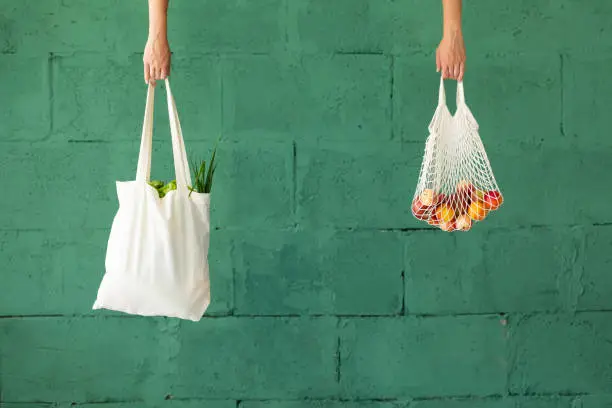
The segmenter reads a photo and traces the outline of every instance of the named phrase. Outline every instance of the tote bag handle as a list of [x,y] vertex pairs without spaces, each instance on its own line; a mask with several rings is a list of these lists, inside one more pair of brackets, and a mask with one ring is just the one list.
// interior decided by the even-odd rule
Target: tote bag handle
[[[189,166],[181,128],[175,101],[173,97],[168,79],[165,82],[171,135],[174,166],[177,185],[177,189],[186,190],[188,186],[191,186],[191,179]],[[146,104],[137,170],[136,180],[144,182],[149,182],[150,178],[152,147],[154,100],[155,89],[152,85],[148,85]]]

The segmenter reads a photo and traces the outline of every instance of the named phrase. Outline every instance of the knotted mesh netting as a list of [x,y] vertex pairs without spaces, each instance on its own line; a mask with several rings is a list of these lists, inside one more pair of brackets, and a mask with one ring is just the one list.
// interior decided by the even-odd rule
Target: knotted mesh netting
[[492,170],[483,144],[478,132],[478,124],[465,102],[463,83],[459,82],[457,86],[457,112],[452,116],[446,104],[443,80],[441,80],[438,105],[429,127],[429,135],[426,142],[424,156],[418,182],[412,205],[412,213],[417,218],[446,231],[460,230],[465,231],[469,230],[474,222],[483,220],[490,212],[498,209],[502,203],[503,199]]

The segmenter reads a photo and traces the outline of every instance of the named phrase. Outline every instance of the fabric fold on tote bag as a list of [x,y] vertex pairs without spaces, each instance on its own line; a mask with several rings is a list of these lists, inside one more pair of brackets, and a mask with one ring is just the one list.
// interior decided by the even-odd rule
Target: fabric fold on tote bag
[[165,81],[166,88],[174,166],[177,188],[160,198],[155,188],[149,185],[151,164],[154,99],[154,87],[148,86],[144,121],[136,177],[134,181],[117,181],[119,207],[113,222],[108,242],[105,265],[106,271],[99,288],[93,309],[106,309],[144,316],[166,316],[197,321],[202,317],[210,302],[208,255],[210,231],[210,195],[190,191],[191,179],[189,166],[176,106],[168,80]]

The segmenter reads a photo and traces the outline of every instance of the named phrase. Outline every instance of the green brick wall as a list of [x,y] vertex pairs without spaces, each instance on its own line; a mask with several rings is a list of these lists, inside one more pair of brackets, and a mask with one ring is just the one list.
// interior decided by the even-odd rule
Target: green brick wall
[[[438,83],[432,54],[440,35],[440,0],[171,0],[170,18],[174,90],[190,152],[206,154],[221,134],[219,171],[213,194],[213,231],[210,255],[213,302],[205,318],[197,324],[162,318],[141,318],[90,310],[103,272],[107,232],[117,207],[114,180],[134,178],[145,94],[141,63],[147,23],[145,0],[0,0],[0,171],[4,196],[0,201],[0,407],[5,408],[145,408],[612,408],[612,219],[610,110],[612,105],[612,3],[608,0],[465,0],[465,20],[468,51],[467,98],[481,126],[482,136],[506,199],[503,209],[467,234],[446,234],[414,221],[409,210]],[[163,98],[158,98],[153,169],[156,178],[172,177],[169,133]]]

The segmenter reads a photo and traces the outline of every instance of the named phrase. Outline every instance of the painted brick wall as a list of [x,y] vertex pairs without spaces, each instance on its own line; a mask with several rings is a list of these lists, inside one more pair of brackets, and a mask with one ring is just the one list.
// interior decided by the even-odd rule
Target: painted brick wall
[[[383,0],[173,0],[169,14],[174,57],[173,84],[190,152],[206,153],[221,134],[219,172],[214,191],[211,267],[214,300],[205,320],[196,324],[169,319],[141,318],[90,311],[102,273],[108,229],[117,206],[113,180],[134,178],[145,91],[140,67],[146,31],[146,8],[144,0],[0,0],[0,171],[4,196],[0,203],[0,405],[4,408],[80,407],[111,408],[171,407],[176,408],[597,408],[612,407],[612,201],[609,180],[612,145],[608,117],[612,104],[612,3],[608,0],[466,1],[465,20],[469,54],[466,96],[481,126],[482,135],[506,198],[504,208],[468,234],[448,234],[428,229],[411,218],[409,207],[438,87],[432,54],[440,34],[440,1]],[[153,173],[159,178],[171,177],[170,146],[163,100],[158,98]]]

